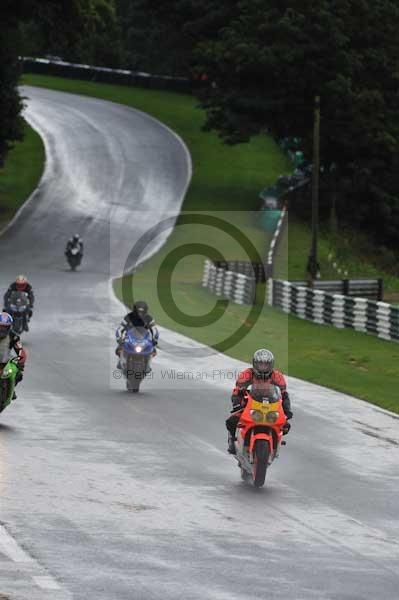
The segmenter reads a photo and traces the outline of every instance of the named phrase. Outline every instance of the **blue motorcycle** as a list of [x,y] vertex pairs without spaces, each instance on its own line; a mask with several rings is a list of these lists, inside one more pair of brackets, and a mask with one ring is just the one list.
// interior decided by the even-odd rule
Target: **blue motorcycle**
[[31,314],[30,309],[30,304],[27,292],[17,291],[12,291],[8,299],[6,310],[13,318],[13,330],[16,334],[21,335],[23,331],[28,331],[29,315]]
[[126,380],[126,387],[129,392],[134,393],[138,392],[142,381],[151,371],[151,359],[156,353],[156,347],[159,335],[157,329],[153,330],[153,334],[147,329],[143,327],[134,327],[127,331],[124,337],[119,355],[120,359],[120,367]]

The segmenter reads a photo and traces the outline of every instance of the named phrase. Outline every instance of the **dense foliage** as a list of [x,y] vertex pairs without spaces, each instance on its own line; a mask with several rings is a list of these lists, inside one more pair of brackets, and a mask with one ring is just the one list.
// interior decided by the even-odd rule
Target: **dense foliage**
[[232,12],[230,7],[235,3],[222,3],[215,0],[164,0],[158,3],[148,0],[116,0],[117,8],[123,34],[124,57],[126,66],[164,74],[177,75],[187,75],[193,65],[193,52],[196,46],[204,39],[216,38],[220,29],[224,26],[226,20]]
[[204,91],[202,99],[208,115],[208,126],[214,128],[228,141],[243,141],[266,128],[277,136],[300,136],[309,155],[312,143],[312,111],[314,96],[319,93],[322,104],[321,156],[327,174],[334,165],[334,183],[331,176],[324,176],[330,190],[339,188],[338,209],[341,217],[369,228],[382,243],[396,245],[399,226],[398,161],[399,155],[399,38],[397,34],[399,23],[399,4],[390,0],[325,0],[315,3],[310,0],[303,0],[293,3],[286,0],[242,0],[236,4],[236,14],[227,22],[216,40],[204,40],[197,51],[197,59],[213,84]]
[[114,2],[113,0],[43,0],[36,2],[32,1],[29,5],[34,7],[34,11],[28,10],[19,20],[19,51],[26,56],[36,56],[53,55],[58,56],[66,60],[115,67],[119,67],[121,60],[121,52],[120,35]]
[[215,129],[229,143],[243,142],[265,129],[278,137],[300,137],[309,158],[312,150],[312,109],[315,94],[321,96],[321,158],[324,169],[322,180],[323,201],[326,208],[335,203],[340,218],[371,232],[381,245],[398,248],[399,210],[399,5],[396,0],[237,0],[79,0],[3,0],[0,10],[7,16],[7,26],[0,42],[2,61],[0,69],[0,157],[7,149],[8,143],[20,135],[20,103],[16,90],[16,54],[57,55],[69,60],[200,78],[208,83],[201,88],[200,100],[207,112],[207,127]]
[[17,90],[17,85],[19,76],[19,72],[17,58],[12,48],[15,29],[9,24],[3,29],[0,39],[0,54],[1,58],[0,65],[0,169],[4,161],[6,155],[11,143],[16,140],[21,139],[23,130],[20,114],[22,107],[22,103]]
[[56,55],[66,60],[74,60],[110,66],[119,66],[121,58],[118,23],[113,0],[39,0],[3,0],[0,4],[0,20],[1,26],[0,51],[0,166],[11,144],[22,137],[22,121],[20,115],[22,108],[22,102],[17,89],[17,85],[19,77],[18,56],[22,54],[35,56]]

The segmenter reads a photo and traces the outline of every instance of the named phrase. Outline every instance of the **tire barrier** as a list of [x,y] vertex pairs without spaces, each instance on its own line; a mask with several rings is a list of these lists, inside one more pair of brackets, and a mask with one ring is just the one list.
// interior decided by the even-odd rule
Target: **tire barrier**
[[282,309],[285,312],[319,324],[328,324],[338,328],[350,328],[360,332],[376,334],[379,338],[399,342],[399,308],[380,301],[375,301],[364,298],[327,293],[321,290],[302,286],[291,282],[279,280],[269,280],[269,304]]
[[254,304],[256,295],[256,279],[254,274],[249,275],[219,267],[209,260],[205,260],[202,285],[217,296],[227,298],[238,304]]
[[119,69],[113,69],[88,65],[70,63],[59,60],[53,60],[41,58],[21,57],[20,62],[23,72],[77,79],[87,80],[95,82],[118,84],[143,87],[152,89],[169,90],[185,93],[191,93],[196,83],[187,78],[157,75],[141,72]]
[[255,277],[256,283],[266,283],[266,277],[265,268],[262,263],[243,261],[215,261],[213,264],[218,268],[222,268],[229,271],[246,275],[249,277]]

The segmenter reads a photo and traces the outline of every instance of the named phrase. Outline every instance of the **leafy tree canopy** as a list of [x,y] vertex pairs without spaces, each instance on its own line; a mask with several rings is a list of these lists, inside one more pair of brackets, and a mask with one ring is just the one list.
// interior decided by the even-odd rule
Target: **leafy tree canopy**
[[279,136],[298,135],[310,142],[313,99],[316,94],[321,96],[323,125],[323,154],[326,160],[346,162],[372,146],[378,156],[398,150],[398,146],[399,54],[399,6],[396,1],[378,0],[371,2],[363,0],[321,0],[316,3],[310,0],[303,0],[293,3],[286,0],[243,0],[237,3],[235,16],[221,29],[219,39],[202,42],[197,53],[199,63],[215,84],[205,94],[204,103],[208,111],[208,123],[228,139],[230,135],[243,140],[267,127]]
[[166,0],[157,3],[150,0],[116,0],[118,13],[123,33],[123,44],[125,51],[126,66],[134,68],[173,75],[187,75],[193,64],[193,51],[197,44],[204,38],[209,39],[217,36],[220,29],[232,13],[235,2],[219,2],[215,0]]
[[18,54],[35,55],[55,54],[65,59],[110,66],[120,66],[120,54],[119,29],[113,0],[39,0],[3,0],[0,4],[0,21],[2,29],[0,39],[0,165],[4,162],[5,156],[12,143],[22,138],[22,123],[21,118],[22,102],[17,89],[19,75]]
[[354,221],[376,232],[376,220],[383,226],[377,236],[397,246],[397,231],[399,227],[398,169],[399,145],[399,3],[395,0],[297,0],[241,0],[235,4],[234,14],[219,31],[219,38],[201,41],[196,51],[198,67],[207,73],[211,84],[202,92],[201,99],[207,113],[207,126],[216,130],[228,142],[245,141],[261,131],[268,130],[277,136],[297,136],[302,138],[305,151],[311,156],[312,140],[312,111],[315,94],[321,96],[321,161],[327,169],[333,164],[345,190],[341,195],[341,210]]

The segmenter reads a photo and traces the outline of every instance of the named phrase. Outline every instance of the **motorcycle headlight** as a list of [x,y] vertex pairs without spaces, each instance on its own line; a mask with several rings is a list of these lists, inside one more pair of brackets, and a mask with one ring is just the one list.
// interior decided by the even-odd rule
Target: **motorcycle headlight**
[[254,421],[259,422],[263,420],[263,415],[261,411],[256,410],[252,409],[250,412],[251,416]]
[[142,346],[138,345],[136,347],[135,345],[135,350],[137,353],[141,353],[143,349]]
[[1,376],[2,378],[6,378],[7,377],[13,373],[13,370],[10,368],[6,369],[4,369]]
[[278,420],[279,416],[279,412],[277,411],[270,411],[272,412],[268,412],[266,416],[266,421],[270,423],[274,423]]

